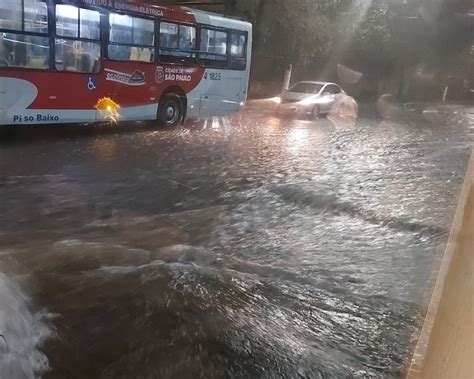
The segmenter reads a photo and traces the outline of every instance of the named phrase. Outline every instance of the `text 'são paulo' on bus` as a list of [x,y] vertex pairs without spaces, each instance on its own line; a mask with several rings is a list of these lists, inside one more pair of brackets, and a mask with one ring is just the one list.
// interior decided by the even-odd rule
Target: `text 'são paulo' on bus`
[[183,7],[152,5],[137,1],[112,0],[0,0],[0,125],[90,122],[108,120],[157,120],[164,125],[174,126],[186,117],[217,116],[238,111],[246,101],[250,67],[252,28],[249,23]]

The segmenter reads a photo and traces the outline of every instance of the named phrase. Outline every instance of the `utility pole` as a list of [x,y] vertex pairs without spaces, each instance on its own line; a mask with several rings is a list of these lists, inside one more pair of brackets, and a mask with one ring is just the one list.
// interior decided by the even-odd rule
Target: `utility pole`
[[284,91],[289,89],[290,84],[291,82],[292,70],[293,66],[291,63],[285,71],[283,82],[283,86],[282,88]]

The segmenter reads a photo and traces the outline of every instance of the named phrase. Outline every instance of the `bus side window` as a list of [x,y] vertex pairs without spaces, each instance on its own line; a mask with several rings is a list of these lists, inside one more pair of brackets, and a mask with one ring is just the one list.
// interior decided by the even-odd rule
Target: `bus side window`
[[179,35],[179,27],[177,24],[166,22],[160,22],[160,50],[159,52],[161,61],[168,62],[173,61],[173,53],[176,53],[178,49]]
[[181,63],[193,61],[196,57],[195,51],[196,49],[196,28],[192,26],[182,25],[166,22],[160,22],[160,61],[168,63]]
[[79,20],[79,10],[76,6],[59,4],[56,7],[56,31],[57,35],[64,37],[72,37],[79,38],[78,18]]
[[80,8],[70,5],[57,4],[56,7],[56,31],[57,37],[55,41],[55,65],[57,70],[62,71],[68,71],[94,73],[99,71],[101,54],[100,43],[100,15],[98,11]]
[[230,60],[231,68],[239,70],[245,70],[246,64],[247,42],[247,37],[245,33],[233,31],[230,36],[230,44],[231,42],[230,51]]
[[48,20],[47,4],[43,1],[25,0],[24,1],[12,0],[0,0],[0,28],[12,30],[11,32],[0,32],[0,67],[16,67],[42,69],[46,69],[50,68],[49,55]]
[[97,64],[100,60],[100,44],[94,42],[80,41],[74,41],[66,39],[56,39],[56,69],[60,71],[70,71],[91,73],[98,72],[100,65]]
[[2,0],[0,3],[0,28],[5,29],[15,30],[22,31],[22,2],[17,0]]
[[185,52],[186,56],[190,57],[194,54],[196,41],[196,29],[193,27],[181,25],[179,27],[179,47],[180,51]]
[[33,36],[24,34],[4,33],[0,33],[0,67],[19,67],[41,69],[45,69],[49,68],[49,37]]
[[80,37],[84,39],[96,40],[100,40],[100,16],[99,12],[87,9],[80,9]]
[[30,32],[48,34],[48,14],[47,7],[46,3],[42,2],[38,2],[33,0],[24,0],[24,23],[25,31]]
[[108,50],[108,57],[113,60],[128,61],[153,62],[154,58],[154,43],[155,39],[154,26],[154,21],[147,19],[112,13],[109,16],[109,22],[110,28]]
[[201,40],[199,56],[202,64],[209,67],[223,68],[227,67],[227,33],[226,31],[203,28],[201,30]]

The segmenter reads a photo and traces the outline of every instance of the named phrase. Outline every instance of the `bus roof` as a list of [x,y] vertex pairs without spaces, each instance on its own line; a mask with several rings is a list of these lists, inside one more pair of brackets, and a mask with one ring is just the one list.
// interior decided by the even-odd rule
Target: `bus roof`
[[240,30],[251,31],[252,27],[251,23],[234,18],[229,18],[218,14],[176,5],[157,5],[150,1],[130,0],[56,0],[57,3],[61,3],[103,7],[116,10],[120,12],[133,13],[145,15],[152,17],[161,17],[184,22],[195,22],[220,27]]
[[252,28],[252,24],[246,21],[241,20],[236,18],[231,18],[215,13],[200,10],[189,8],[182,8],[182,9],[192,13],[195,17],[197,22],[201,23],[215,26],[219,27],[235,29],[240,30],[251,32]]

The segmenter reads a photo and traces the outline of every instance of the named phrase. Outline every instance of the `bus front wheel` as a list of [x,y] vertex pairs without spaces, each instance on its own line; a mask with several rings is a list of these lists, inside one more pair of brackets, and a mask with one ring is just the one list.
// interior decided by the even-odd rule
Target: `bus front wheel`
[[179,96],[175,94],[165,94],[159,104],[158,115],[158,121],[161,126],[170,127],[174,127],[178,125],[182,121],[183,117],[183,107],[182,102]]

